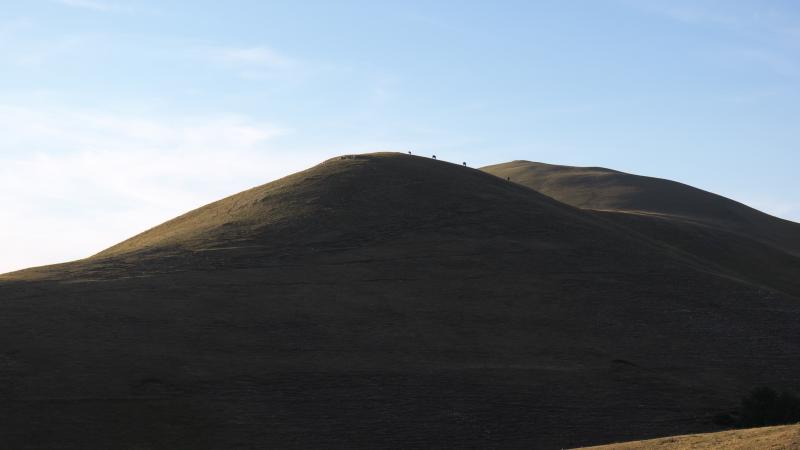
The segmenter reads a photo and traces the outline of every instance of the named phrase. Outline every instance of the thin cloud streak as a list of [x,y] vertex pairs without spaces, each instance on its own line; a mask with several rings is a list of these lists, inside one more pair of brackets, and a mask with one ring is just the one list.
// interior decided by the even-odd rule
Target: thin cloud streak
[[121,5],[95,0],[57,0],[58,3],[70,7],[94,10],[97,11],[127,11],[131,9]]
[[240,78],[248,80],[262,80],[274,75],[297,77],[308,73],[310,69],[308,64],[284,54],[267,46],[260,45],[256,46],[213,46],[201,47],[194,50],[194,54],[205,62],[234,71]]
[[233,67],[252,68],[290,69],[298,66],[300,62],[266,46],[238,47],[222,46],[203,47],[199,51],[202,56],[209,61]]
[[216,48],[219,58],[227,62],[247,64],[262,65],[281,68],[290,67],[296,64],[293,60],[267,47],[252,47],[248,48]]
[[113,2],[102,0],[52,0],[63,6],[78,9],[103,13],[120,13],[131,14],[135,13],[158,14],[161,10],[150,7],[144,7],[134,4]]
[[60,109],[39,109],[8,105],[0,105],[0,132],[4,133],[4,140],[0,145],[0,151],[17,151],[24,149],[39,151],[50,151],[107,150],[118,151],[148,149],[167,149],[171,150],[221,148],[252,148],[265,141],[289,132],[273,124],[259,122],[233,114],[210,117],[192,118],[165,117],[157,119],[109,114],[88,110]]
[[709,1],[657,0],[647,0],[643,1],[623,0],[623,3],[641,11],[686,24],[716,26],[745,34],[753,34],[760,37],[769,35],[774,39],[784,40],[788,38],[796,38],[800,25],[800,17],[794,16],[786,11],[779,10],[775,7],[761,3],[754,3],[744,6],[728,2]]

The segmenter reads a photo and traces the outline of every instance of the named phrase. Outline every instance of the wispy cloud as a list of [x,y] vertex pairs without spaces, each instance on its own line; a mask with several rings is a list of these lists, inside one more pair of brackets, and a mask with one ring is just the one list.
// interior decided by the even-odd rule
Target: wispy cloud
[[107,10],[111,9],[111,6],[102,2],[93,0],[56,0],[60,3],[64,5],[73,7],[90,9],[99,10]]
[[644,11],[655,14],[674,20],[686,23],[708,23],[729,26],[738,26],[741,22],[741,18],[735,14],[731,13],[729,8],[719,7],[725,5],[717,5],[716,7],[707,1],[696,1],[688,2],[680,0],[672,0],[668,1],[660,0],[646,0],[632,1],[628,0],[627,3]]
[[87,110],[33,108],[15,105],[0,105],[0,132],[4,137],[0,148],[0,222],[4,224],[0,238],[0,273],[31,266],[52,263],[84,257],[188,210],[222,197],[301,169],[325,157],[313,151],[299,155],[274,149],[274,140],[289,131],[273,124],[238,115],[187,118],[134,116]]
[[88,44],[86,38],[79,36],[65,36],[48,42],[41,42],[29,44],[25,47],[18,47],[10,45],[0,45],[0,54],[6,62],[18,67],[40,67],[59,58],[65,58],[85,48]]
[[688,24],[717,26],[746,34],[756,34],[763,38],[770,35],[774,38],[781,39],[795,37],[800,30],[800,17],[790,11],[784,10],[773,4],[754,2],[746,2],[742,3],[717,0],[620,0],[625,4],[645,12],[672,20]]
[[729,51],[726,56],[738,61],[746,62],[756,67],[760,67],[765,68],[775,74],[786,77],[797,77],[800,73],[800,67],[798,64],[797,59],[785,53],[770,49],[764,48],[740,48]]
[[18,32],[22,30],[29,29],[33,24],[32,20],[25,18],[17,18],[0,22],[0,37],[13,34]]
[[208,62],[221,66],[234,71],[243,79],[255,80],[264,79],[271,75],[285,75],[289,74],[296,75],[307,69],[307,65],[298,60],[269,47],[262,45],[241,47],[229,46],[219,46],[201,47],[194,52]]
[[172,150],[207,148],[250,148],[286,132],[272,124],[255,122],[245,117],[234,115],[226,115],[207,118],[163,118],[159,120],[134,116],[132,117],[87,110],[55,109],[43,109],[4,105],[0,105],[0,131],[6,137],[0,145],[0,151],[18,151],[22,149],[48,151],[57,148],[62,151],[87,150],[123,150],[168,148]]
[[800,49],[800,17],[795,13],[774,3],[770,4],[755,2],[733,2],[716,0],[620,0],[641,11],[694,27],[712,29],[720,33],[725,33],[727,43],[702,50],[709,54],[709,58],[722,58],[740,68],[753,69],[761,69],[766,74],[795,78],[800,74],[800,67],[797,63]]
[[156,13],[159,11],[149,7],[143,8],[134,4],[106,1],[108,0],[54,0],[55,2],[68,7],[108,13]]
[[234,64],[240,64],[264,66],[279,68],[289,68],[297,63],[288,57],[270,48],[263,47],[235,48],[216,48],[211,51],[219,60]]

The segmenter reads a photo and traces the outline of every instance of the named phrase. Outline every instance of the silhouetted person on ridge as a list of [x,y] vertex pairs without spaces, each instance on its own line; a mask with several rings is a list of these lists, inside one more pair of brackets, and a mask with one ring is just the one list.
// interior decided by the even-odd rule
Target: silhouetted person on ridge
[[467,166],[466,162],[462,162],[463,166],[466,167]]
[[436,158],[437,160],[436,155],[432,155],[432,159],[436,160]]

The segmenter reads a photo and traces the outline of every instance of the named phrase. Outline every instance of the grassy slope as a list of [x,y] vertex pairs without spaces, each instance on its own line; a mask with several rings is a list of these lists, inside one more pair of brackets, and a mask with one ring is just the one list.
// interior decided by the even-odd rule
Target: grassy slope
[[800,254],[800,224],[770,216],[747,206],[724,197],[669,180],[634,175],[603,168],[562,166],[526,161],[515,161],[485,167],[481,169],[503,178],[509,177],[514,181],[568,204],[585,209],[647,213],[653,215],[664,215],[690,222],[698,222],[706,225],[723,227],[772,244],[784,250]]
[[372,447],[515,446],[554,448],[711,430],[710,416],[735,404],[740,394],[756,384],[785,385],[798,371],[800,305],[797,298],[734,279],[604,218],[560,203],[524,187],[472,169],[405,155],[380,154],[332,160],[303,172],[204,207],[83,261],[7,274],[0,282],[0,424],[0,439],[6,448],[133,448]]
[[623,450],[643,450],[648,449],[671,450],[705,449],[726,450],[793,450],[800,449],[800,426],[796,425],[787,426],[769,427],[703,434],[676,436],[665,438],[634,442],[618,443],[608,445],[586,448],[600,450],[606,449]]

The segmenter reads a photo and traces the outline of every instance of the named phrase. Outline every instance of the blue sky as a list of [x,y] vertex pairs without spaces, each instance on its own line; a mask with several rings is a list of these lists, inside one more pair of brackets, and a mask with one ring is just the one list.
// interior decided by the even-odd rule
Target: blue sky
[[256,1],[8,0],[0,8],[0,198],[0,272],[83,257],[192,208],[342,153],[406,149],[476,166],[518,159],[574,165],[591,165],[677,180],[730,197],[778,216],[800,222],[800,182],[797,178],[800,108],[800,4],[794,1],[674,0],[432,1]]

